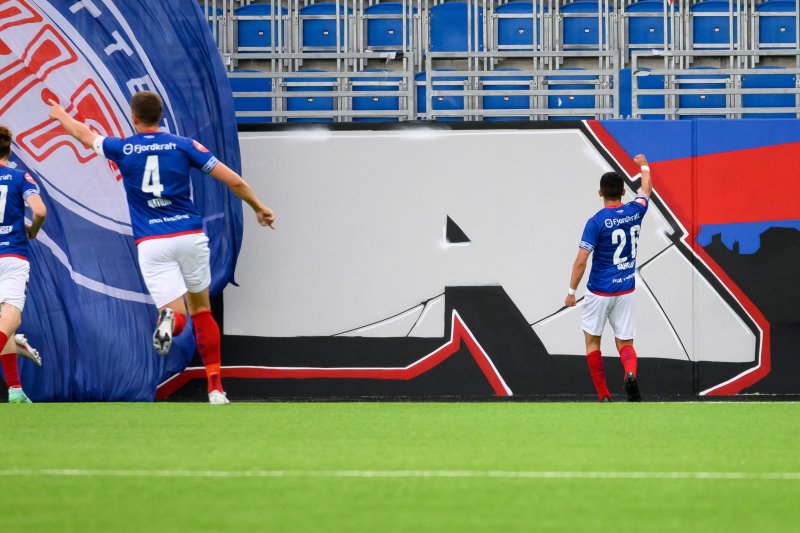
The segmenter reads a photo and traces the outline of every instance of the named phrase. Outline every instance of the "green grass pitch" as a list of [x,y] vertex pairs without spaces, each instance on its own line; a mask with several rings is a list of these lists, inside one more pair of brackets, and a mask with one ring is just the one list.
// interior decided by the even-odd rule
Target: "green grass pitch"
[[733,403],[611,403],[276,403],[211,406],[204,404],[80,404],[0,405],[3,459],[0,469],[0,531],[7,532],[304,531],[569,531],[800,531],[800,403]]

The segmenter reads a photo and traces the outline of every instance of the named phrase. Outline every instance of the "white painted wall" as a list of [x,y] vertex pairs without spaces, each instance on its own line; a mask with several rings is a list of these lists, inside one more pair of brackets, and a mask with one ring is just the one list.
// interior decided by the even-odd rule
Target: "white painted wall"
[[[578,129],[453,131],[432,129],[367,132],[294,131],[240,134],[244,176],[277,214],[277,231],[263,230],[246,207],[244,241],[236,276],[240,286],[225,291],[225,334],[258,336],[326,336],[346,332],[350,335],[442,337],[444,330],[444,286],[502,285],[530,323],[537,322],[561,308],[584,222],[603,206],[597,194],[599,176],[612,168]],[[644,220],[637,259],[640,265],[664,251],[639,273],[647,283],[637,283],[638,327],[637,350],[641,356],[699,360],[754,361],[755,336],[666,238],[672,229],[653,205]],[[534,329],[552,354],[584,354],[578,307],[538,323]],[[466,246],[449,246],[444,239],[445,217],[450,216],[473,242]],[[614,354],[611,330],[607,330],[605,352]]]

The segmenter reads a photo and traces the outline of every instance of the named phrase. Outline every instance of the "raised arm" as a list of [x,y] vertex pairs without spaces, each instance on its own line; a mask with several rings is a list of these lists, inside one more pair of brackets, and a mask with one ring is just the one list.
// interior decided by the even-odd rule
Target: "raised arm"
[[39,194],[31,194],[25,201],[30,206],[32,213],[32,222],[30,225],[26,225],[26,234],[29,240],[35,239],[41,227],[45,220],[47,213],[46,208]]
[[235,195],[247,203],[252,208],[256,215],[259,224],[275,229],[273,225],[275,219],[275,215],[273,211],[259,201],[251,187],[245,181],[242,177],[219,161],[214,167],[209,174],[214,178],[228,186]]
[[47,101],[51,105],[49,114],[49,118],[59,121],[68,133],[87,148],[92,148],[93,142],[99,135],[89,129],[87,125],[75,119],[66,112],[61,105],[51,99]]
[[650,170],[646,157],[642,154],[638,154],[634,159],[634,162],[639,165],[641,173],[641,184],[640,193],[649,199],[652,191],[652,182]]
[[568,294],[565,300],[565,307],[571,307],[575,306],[577,301],[575,296],[575,292],[585,272],[585,271],[590,253],[589,249],[579,248],[577,256],[573,265],[571,274]]

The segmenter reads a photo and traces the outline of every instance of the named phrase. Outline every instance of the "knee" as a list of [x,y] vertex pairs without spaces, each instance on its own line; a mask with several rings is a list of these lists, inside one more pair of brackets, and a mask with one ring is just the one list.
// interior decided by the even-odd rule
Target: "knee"
[[4,326],[4,330],[16,331],[21,325],[21,312],[15,307],[9,304],[4,303],[0,308],[0,319]]

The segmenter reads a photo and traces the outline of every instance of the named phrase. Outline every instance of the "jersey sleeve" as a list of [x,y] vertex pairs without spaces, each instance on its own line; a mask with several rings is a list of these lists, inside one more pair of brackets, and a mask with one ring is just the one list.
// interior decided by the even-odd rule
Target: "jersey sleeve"
[[31,175],[27,171],[24,175],[24,179],[22,183],[22,196],[25,201],[31,196],[40,194],[40,190],[38,185]]
[[644,214],[647,210],[649,206],[649,198],[646,196],[638,193],[630,203],[636,210]]
[[579,243],[579,247],[587,250],[590,252],[594,251],[595,247],[596,247],[599,235],[599,228],[594,219],[590,219],[586,225]]
[[219,161],[209,150],[196,140],[192,140],[191,143],[187,143],[186,146],[185,151],[193,167],[199,169],[206,174],[210,173]]
[[124,143],[123,139],[112,137],[97,136],[94,141],[92,147],[96,154],[116,162],[121,157]]

